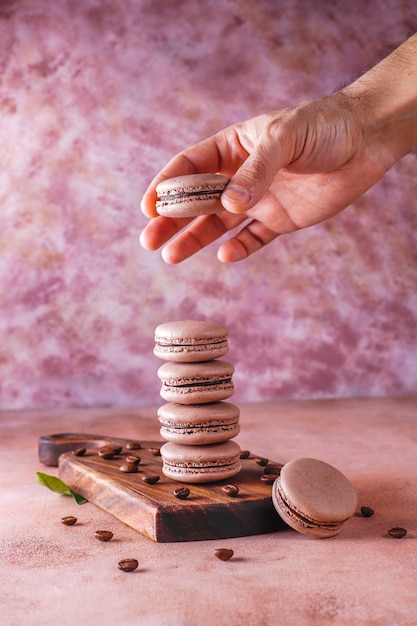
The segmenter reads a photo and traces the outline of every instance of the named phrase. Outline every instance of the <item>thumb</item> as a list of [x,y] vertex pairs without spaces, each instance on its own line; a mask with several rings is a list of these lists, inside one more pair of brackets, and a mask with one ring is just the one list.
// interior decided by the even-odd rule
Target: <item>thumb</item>
[[283,167],[288,164],[288,160],[282,152],[276,136],[275,140],[271,137],[266,140],[262,137],[253,151],[244,162],[231,179],[221,197],[221,202],[225,209],[233,213],[241,213],[245,212],[257,204],[266,193],[273,181],[278,171]]

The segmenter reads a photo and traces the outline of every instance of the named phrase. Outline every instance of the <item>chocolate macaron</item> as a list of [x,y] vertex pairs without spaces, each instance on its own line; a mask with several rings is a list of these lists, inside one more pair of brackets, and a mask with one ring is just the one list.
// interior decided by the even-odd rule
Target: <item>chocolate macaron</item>
[[229,478],[237,474],[240,470],[241,466],[239,445],[231,440],[223,443],[208,445],[198,445],[192,446],[179,444],[171,442],[165,443],[160,449],[163,462],[163,475],[180,482],[197,483],[204,483],[217,481]]
[[279,515],[290,527],[299,532],[312,537],[324,538],[336,535],[341,531],[346,521],[355,514],[357,503],[357,494],[354,488],[347,478],[338,470],[332,466],[322,461],[309,458],[303,458],[290,461],[284,465],[272,488],[272,497],[273,503]]
[[193,363],[167,362],[158,369],[158,376],[162,383],[160,394],[162,398],[168,402],[173,402],[183,404],[202,404],[224,400],[231,396],[234,391],[234,385],[232,379],[234,368],[229,362],[218,359],[209,361],[201,361]]
[[220,202],[220,197],[227,184],[229,181],[229,177],[219,174],[193,174],[167,179],[159,183],[156,188],[157,197],[156,208],[158,213],[163,216],[172,217],[193,217],[215,213],[224,210]]
[[206,404],[188,405],[173,403],[165,404],[158,409],[158,418],[161,424],[160,433],[165,440],[179,443],[185,445],[206,445],[226,441],[236,436],[240,432],[239,421],[240,410],[236,405],[228,402],[215,402]]
[[208,321],[183,320],[162,323],[155,330],[155,341],[154,352],[155,356],[168,361],[189,362],[212,360],[224,356],[228,350],[228,329],[222,325],[214,322]]

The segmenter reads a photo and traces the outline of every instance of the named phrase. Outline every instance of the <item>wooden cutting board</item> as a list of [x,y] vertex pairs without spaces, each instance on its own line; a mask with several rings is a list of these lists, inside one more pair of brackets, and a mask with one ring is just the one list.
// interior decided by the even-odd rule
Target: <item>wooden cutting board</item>
[[[59,477],[72,490],[156,542],[172,542],[219,539],[267,533],[286,527],[274,509],[271,497],[271,484],[264,483],[265,475],[281,467],[280,463],[266,460],[252,453],[242,460],[242,471],[232,479],[201,485],[179,483],[162,475],[162,458],[156,453],[164,441],[141,441],[139,450],[127,450],[127,440],[91,435],[70,434],[41,437],[39,443],[39,458],[45,465],[59,464]],[[119,469],[128,455],[140,456],[140,460],[137,473],[124,473]],[[122,446],[122,451],[111,459],[105,459],[98,455],[98,450],[109,445]],[[230,497],[221,488],[229,483],[238,487],[239,491],[237,497]],[[189,487],[190,495],[184,500],[178,499],[173,492],[180,487]],[[160,476],[156,484],[147,484],[142,478],[151,474]],[[83,446],[88,448],[84,456],[76,456],[73,452]]]

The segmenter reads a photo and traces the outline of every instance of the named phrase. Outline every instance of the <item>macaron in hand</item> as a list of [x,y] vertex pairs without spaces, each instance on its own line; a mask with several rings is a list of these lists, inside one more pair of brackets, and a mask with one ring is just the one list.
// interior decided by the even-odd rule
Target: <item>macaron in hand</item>
[[321,538],[330,537],[338,534],[342,529],[346,521],[354,515],[357,505],[357,494],[354,488],[347,478],[338,470],[332,466],[322,461],[309,458],[303,458],[290,461],[284,465],[272,488],[272,497],[273,503],[280,517],[293,529],[308,536]]
[[157,326],[155,330],[155,341],[154,352],[155,356],[168,361],[188,362],[212,360],[224,356],[228,350],[228,330],[223,325],[209,321],[183,320],[163,323]]
[[193,217],[211,214],[224,210],[220,201],[220,197],[226,186],[229,181],[229,177],[219,174],[193,174],[167,179],[159,183],[156,188],[157,197],[156,208],[159,215],[175,218],[188,217]]

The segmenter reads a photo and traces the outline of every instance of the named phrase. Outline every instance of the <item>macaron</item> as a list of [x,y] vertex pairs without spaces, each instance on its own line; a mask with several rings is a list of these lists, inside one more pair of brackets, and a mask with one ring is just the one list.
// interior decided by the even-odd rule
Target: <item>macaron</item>
[[172,442],[165,443],[160,450],[163,463],[162,470],[165,476],[180,482],[197,483],[204,483],[217,481],[229,478],[237,474],[241,470],[240,447],[235,441],[228,441],[223,443],[207,445],[197,445],[193,446],[183,445]]
[[160,215],[170,217],[193,217],[215,213],[224,210],[220,202],[220,197],[226,186],[229,181],[229,177],[219,174],[193,174],[167,179],[159,183],[156,188],[157,197],[156,210]]
[[354,488],[347,478],[338,470],[332,466],[320,460],[308,458],[301,458],[290,461],[283,466],[279,476],[274,483],[272,489],[272,497],[273,503],[279,515],[290,527],[299,532],[312,537],[323,538],[337,535],[342,529],[346,521],[354,515],[357,505],[357,494]]
[[157,374],[162,383],[160,394],[162,398],[168,402],[174,402],[182,404],[201,404],[225,400],[233,394],[234,388],[232,377],[234,370],[234,366],[226,361],[218,359],[209,361],[203,361],[192,363],[184,362],[167,362],[159,368]]
[[240,409],[235,405],[228,402],[216,402],[205,404],[187,405],[175,403],[169,403],[162,406],[158,409],[158,418],[161,424],[160,433],[165,440],[179,443],[185,445],[204,445],[223,442],[235,437],[240,431],[239,421]]
[[158,357],[167,361],[190,362],[212,360],[224,356],[228,350],[228,329],[222,325],[211,321],[184,320],[163,323],[156,327],[154,353]]

